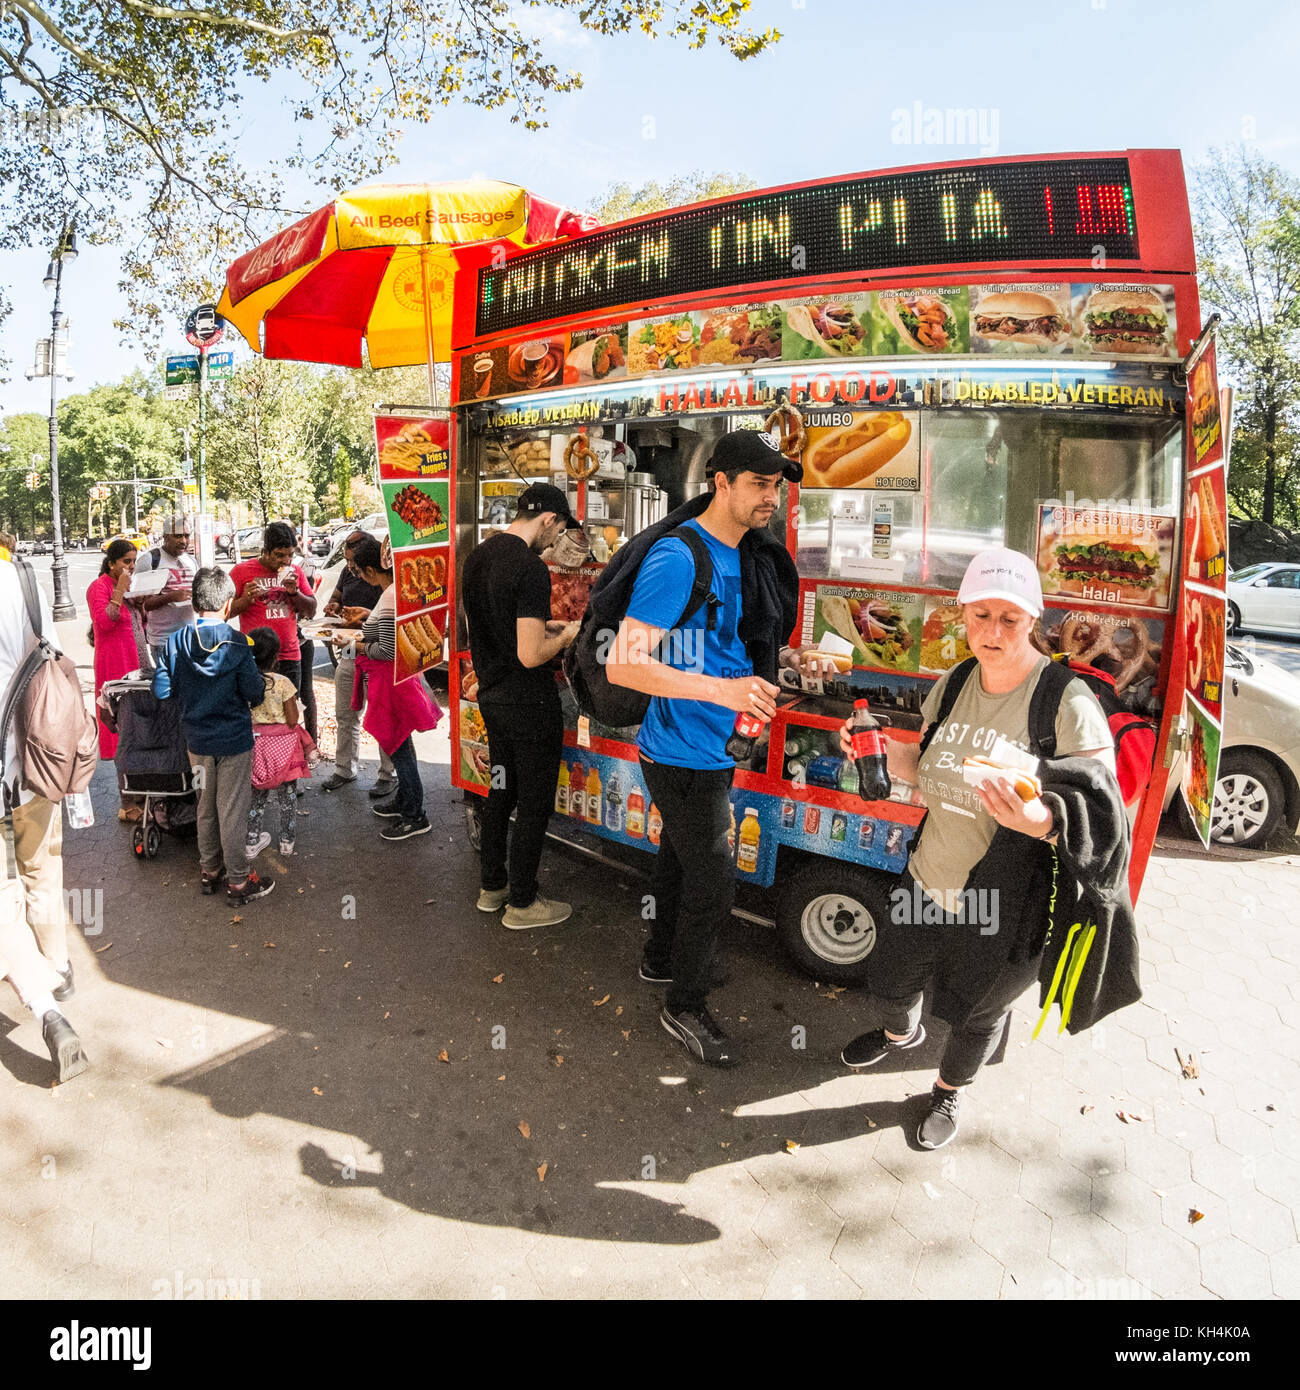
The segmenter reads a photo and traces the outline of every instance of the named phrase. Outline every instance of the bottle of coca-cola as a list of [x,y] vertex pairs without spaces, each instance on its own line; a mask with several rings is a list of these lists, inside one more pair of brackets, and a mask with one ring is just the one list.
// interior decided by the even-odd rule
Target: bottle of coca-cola
[[858,794],[865,801],[882,801],[888,799],[891,788],[891,780],[887,767],[884,741],[880,725],[870,712],[869,701],[860,699],[855,701],[850,723],[850,741],[853,761],[858,773]]
[[754,713],[741,711],[737,716],[733,730],[725,745],[726,751],[738,763],[747,761],[752,757],[757,739],[762,732],[767,721]]

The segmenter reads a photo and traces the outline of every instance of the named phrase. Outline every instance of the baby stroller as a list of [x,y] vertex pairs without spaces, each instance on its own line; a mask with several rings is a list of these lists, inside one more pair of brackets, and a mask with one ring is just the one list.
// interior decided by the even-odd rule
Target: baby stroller
[[197,823],[197,792],[181,726],[178,700],[160,701],[153,695],[149,676],[132,675],[103,684],[99,701],[107,726],[120,737],[115,758],[120,791],[145,798],[141,820],[132,833],[132,849],[137,860],[152,859],[158,854],[161,832],[184,835]]

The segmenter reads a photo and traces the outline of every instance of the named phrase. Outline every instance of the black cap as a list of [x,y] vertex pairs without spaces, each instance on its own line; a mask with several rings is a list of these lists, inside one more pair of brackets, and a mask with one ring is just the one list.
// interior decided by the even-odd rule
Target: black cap
[[790,482],[800,482],[803,472],[801,463],[782,454],[773,436],[765,431],[742,429],[724,435],[718,442],[706,467],[706,475],[710,477],[717,471],[742,470],[762,475],[781,474]]
[[568,524],[573,521],[566,494],[558,488],[548,483],[535,483],[530,485],[519,495],[517,516],[535,517],[545,513],[553,513]]

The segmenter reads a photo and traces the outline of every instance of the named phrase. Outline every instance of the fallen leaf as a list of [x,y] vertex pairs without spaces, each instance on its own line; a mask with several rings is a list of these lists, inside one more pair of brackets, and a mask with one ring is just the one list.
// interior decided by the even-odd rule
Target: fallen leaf
[[1274,1112],[1276,1107],[1272,1104],[1267,1104],[1265,1108],[1267,1112]]
[[[282,875],[286,875],[288,871],[287,867],[280,863],[275,864],[276,871]],[[299,892],[303,891],[299,888]]]
[[349,968],[353,961],[349,960],[344,963],[343,969]]
[[386,1011],[384,1015],[384,1019],[388,1019],[391,1016],[389,1011]]
[[555,1065],[558,1067],[563,1065],[564,1061],[563,1055],[557,1054],[555,1060]]
[[1092,1104],[1086,1104],[1080,1107],[1080,1114],[1087,1114],[1092,1112],[1096,1107]]
[[425,905],[432,905],[436,903],[437,899],[429,899],[425,901]]
[[1200,1221],[1204,1218],[1204,1213],[1195,1208],[1190,1208],[1188,1215],[1189,1224],[1193,1224]]
[[1144,1115],[1132,1112],[1128,1112],[1128,1119],[1133,1122],[1142,1123],[1146,1122],[1146,1117]]
[[497,1081],[501,1082],[506,1080],[506,1074],[502,1074],[497,1077]]
[[438,1061],[449,1064],[450,1059],[445,1048],[438,1053]]
[[1194,1053],[1190,1051],[1185,1059],[1177,1048],[1175,1048],[1175,1055],[1180,1065],[1182,1075],[1184,1079],[1199,1079],[1199,1067]]
[[114,943],[110,941],[104,945],[96,949],[95,953],[102,953],[111,948]]
[[230,919],[232,924],[237,924],[243,921],[242,915],[235,915]]
[[720,1141],[720,1147],[725,1148],[730,1148],[730,1141]]
[[159,1045],[167,1049],[172,1049],[174,1045],[172,1040],[167,1038],[157,1037],[155,1040]]
[[625,1040],[630,1040],[630,1030],[620,1030]]
[[262,944],[264,949],[276,949],[276,943],[270,941],[266,941]]
[[616,1016],[621,1016],[624,1007],[620,1005],[616,1007]]
[[495,984],[499,984],[503,982],[504,978],[504,973],[494,976],[492,982]]
[[874,1129],[874,1128],[878,1127],[877,1122],[868,1118],[867,1120],[868,1128]]
[[304,888],[300,887],[297,889],[297,893],[300,895],[304,893]]
[[1126,1124],[1129,1122],[1129,1118],[1125,1112],[1121,1111],[1116,1111],[1117,1116],[1122,1122]]
[[539,1182],[544,1182],[548,1168],[548,1163],[544,1162],[536,1169]]
[[787,1140],[785,1146],[787,1152],[794,1153],[800,1146],[799,1141]]
[[517,1128],[526,1141],[531,1138],[531,1132],[529,1124],[525,1121],[519,1121]]
[[315,1095],[319,1096],[323,1096],[323,1091],[318,1087],[313,1086],[312,1090]]
[[607,993],[601,1000],[593,1001],[593,1007],[599,1007],[608,1002],[611,996]]

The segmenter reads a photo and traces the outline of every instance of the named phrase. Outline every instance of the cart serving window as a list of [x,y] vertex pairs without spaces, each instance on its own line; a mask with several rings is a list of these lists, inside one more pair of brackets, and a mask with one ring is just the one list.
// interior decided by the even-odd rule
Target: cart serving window
[[[538,479],[564,487],[587,540],[549,554],[555,617],[579,617],[599,570],[630,537],[707,489],[704,465],[725,432],[774,428],[777,408],[794,407],[803,432],[801,485],[785,485],[772,526],[798,564],[801,606],[790,643],[835,655],[835,677],[814,682],[785,669],[780,710],[735,778],[736,874],[773,894],[771,911],[795,957],[822,979],[859,977],[874,940],[874,922],[923,810],[905,784],[887,802],[863,803],[836,734],[854,699],[867,699],[894,739],[918,740],[921,702],[934,679],[969,655],[955,590],[972,555],[1003,544],[1035,557],[1048,606],[1041,625],[1044,649],[1082,659],[1109,657],[1125,707],[1171,731],[1183,703],[1180,562],[1187,473],[1183,360],[1200,330],[1190,225],[1180,159],[1173,151],[1131,152],[943,165],[796,185],[640,218],[537,250],[482,259],[455,303],[456,571],[473,545],[511,521],[519,492]],[[656,846],[656,812],[641,778],[630,730],[603,728],[582,716],[566,691],[566,747],[556,792],[555,832],[646,851]],[[452,625],[453,781],[468,792],[485,790],[489,763],[462,613]],[[1166,775],[1159,757],[1137,813],[1132,885],[1136,894],[1154,835]]]

